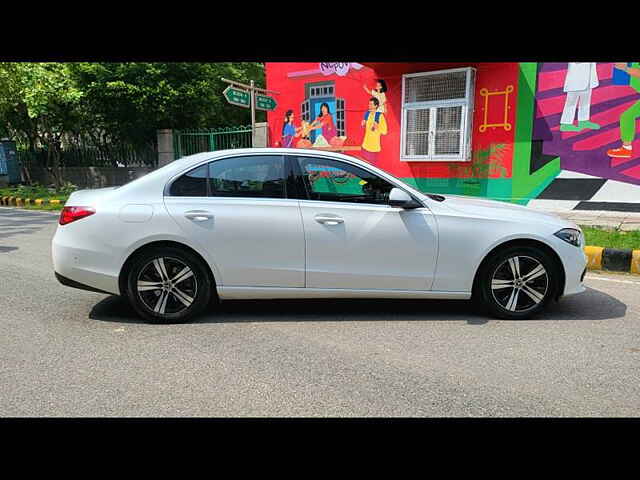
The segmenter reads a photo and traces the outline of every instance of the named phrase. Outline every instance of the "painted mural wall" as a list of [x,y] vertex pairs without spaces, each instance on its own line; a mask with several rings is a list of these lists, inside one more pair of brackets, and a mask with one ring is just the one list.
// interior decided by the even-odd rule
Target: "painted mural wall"
[[[453,64],[381,64],[321,63],[267,63],[267,88],[277,91],[278,109],[268,114],[270,145],[340,151],[372,163],[426,192],[473,195],[535,206],[549,202],[566,208],[633,209],[640,204],[640,144],[636,137],[636,128],[640,110],[640,63],[501,63]],[[471,125],[471,160],[467,162],[401,161],[401,156],[402,74],[470,66],[475,69],[474,107]]]
[[607,209],[621,206],[628,210],[635,210],[635,205],[615,205],[620,204],[640,204],[640,141],[637,134],[640,115],[640,63],[570,63],[540,63],[536,65],[535,108],[532,129],[532,143],[536,148],[531,165],[534,169],[557,160],[560,172],[535,199],[564,203],[568,208],[591,209]]
[[[489,196],[506,200],[510,199],[511,169],[515,129],[515,107],[518,85],[518,65],[514,63],[491,63],[470,65],[477,69],[474,96],[476,103],[472,124],[472,162],[408,162],[400,160],[402,74],[434,69],[434,63],[427,67],[420,64],[403,64],[407,67],[381,73],[359,63],[267,63],[266,70],[268,88],[279,92],[277,110],[268,114],[270,146],[298,147],[339,150],[370,162],[425,191]],[[439,64],[437,70],[471,66],[458,64]]]

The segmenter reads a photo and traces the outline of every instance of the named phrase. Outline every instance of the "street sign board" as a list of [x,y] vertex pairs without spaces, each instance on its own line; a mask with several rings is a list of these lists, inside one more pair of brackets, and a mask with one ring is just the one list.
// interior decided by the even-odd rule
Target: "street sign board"
[[271,111],[276,109],[277,103],[274,98],[266,95],[256,94],[256,108],[260,110],[264,110]]
[[228,103],[246,108],[249,108],[251,101],[250,102],[251,97],[250,93],[244,90],[230,86],[228,86],[223,92],[224,97],[227,99]]

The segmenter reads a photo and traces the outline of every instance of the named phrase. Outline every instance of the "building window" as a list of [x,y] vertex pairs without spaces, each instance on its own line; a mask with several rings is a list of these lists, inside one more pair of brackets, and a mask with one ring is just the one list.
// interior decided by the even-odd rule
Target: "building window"
[[310,122],[310,114],[309,109],[310,105],[308,100],[305,101],[301,103],[301,116],[303,121]]
[[[332,80],[323,82],[309,83],[305,84],[305,98],[301,105],[301,116],[303,121],[312,122],[319,116],[323,104],[326,104],[332,117],[339,135],[344,135],[345,128],[344,115],[344,99],[335,99],[335,84]],[[313,144],[322,131],[317,129],[310,132],[308,138]]]
[[401,159],[405,161],[470,161],[471,120],[473,111],[473,96],[475,80],[475,71],[472,67],[403,75]]
[[310,86],[308,98],[329,97],[334,96],[334,85],[325,82],[320,86]]
[[341,98],[336,98],[336,124],[337,136],[346,136],[345,119],[345,100]]

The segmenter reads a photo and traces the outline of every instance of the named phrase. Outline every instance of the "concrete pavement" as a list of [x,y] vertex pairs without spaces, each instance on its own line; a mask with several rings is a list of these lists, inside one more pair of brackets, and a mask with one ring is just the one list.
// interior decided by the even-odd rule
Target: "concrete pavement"
[[543,209],[532,206],[531,208],[554,214],[572,221],[578,225],[595,226],[618,229],[623,231],[640,230],[640,213],[630,212],[606,211],[570,210],[564,209],[560,207],[555,209],[547,206]]

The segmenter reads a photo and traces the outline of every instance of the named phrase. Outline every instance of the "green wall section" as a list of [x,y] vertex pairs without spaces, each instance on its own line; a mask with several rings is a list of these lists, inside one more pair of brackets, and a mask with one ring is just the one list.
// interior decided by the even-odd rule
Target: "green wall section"
[[495,200],[507,201],[511,201],[511,186],[512,180],[509,178],[502,178],[490,179],[484,178],[480,179],[472,178],[415,178],[407,177],[400,179],[408,184],[425,193],[437,193],[444,194],[465,195],[483,197]]
[[512,174],[513,179],[511,197],[514,203],[526,204],[544,190],[560,172],[560,159],[556,158],[530,175],[531,165],[531,147],[533,124],[535,116],[535,96],[537,80],[537,63],[521,62],[519,66],[518,94],[516,116],[516,124]]

